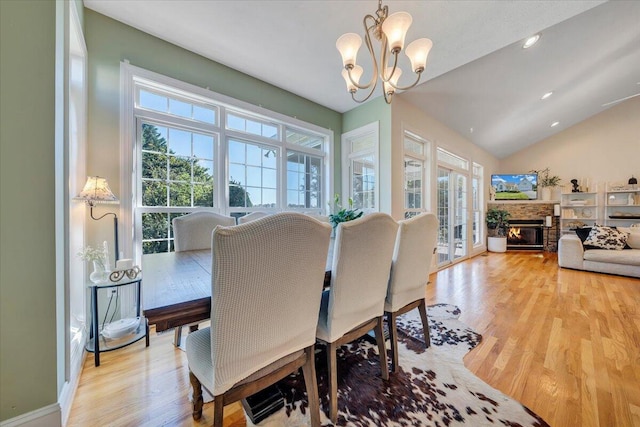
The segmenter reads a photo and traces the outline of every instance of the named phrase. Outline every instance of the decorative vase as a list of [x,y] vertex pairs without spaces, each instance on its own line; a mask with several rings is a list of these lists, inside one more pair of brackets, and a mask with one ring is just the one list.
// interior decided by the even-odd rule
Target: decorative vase
[[103,265],[97,261],[93,260],[93,272],[89,275],[90,280],[94,283],[99,283],[104,282],[107,280],[108,276],[107,272],[105,270]]
[[551,187],[542,187],[541,190],[541,199],[546,201],[551,200]]

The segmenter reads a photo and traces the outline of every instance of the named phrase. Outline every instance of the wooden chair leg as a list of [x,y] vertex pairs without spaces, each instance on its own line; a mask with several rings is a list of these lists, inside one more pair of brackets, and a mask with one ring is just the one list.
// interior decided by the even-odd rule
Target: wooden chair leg
[[223,427],[223,418],[224,398],[224,394],[220,395],[214,397],[214,412],[213,427]]
[[189,370],[189,376],[193,391],[192,395],[192,399],[193,409],[192,416],[194,420],[198,420],[201,418],[202,414],[203,403],[202,388],[201,384],[197,377]]
[[336,349],[337,347],[335,343],[327,343],[327,357],[328,367],[329,389],[329,417],[334,425],[337,423],[337,414],[338,413],[337,406],[337,362]]
[[306,361],[302,368],[309,404],[309,412],[311,424],[312,427],[320,427],[319,399],[315,366],[315,351],[314,353],[315,346],[313,345],[305,349],[306,357]]
[[397,372],[399,368],[399,361],[397,337],[396,314],[391,312],[387,312],[387,324],[388,328],[391,347],[391,372]]
[[389,373],[388,369],[386,349],[384,336],[383,323],[383,318],[381,315],[377,320],[375,331],[376,340],[378,345],[380,357],[380,361],[382,377],[385,381],[389,379]]
[[430,339],[430,333],[427,314],[425,300],[423,299],[418,307],[422,321],[424,334],[425,342],[427,348],[431,346]]

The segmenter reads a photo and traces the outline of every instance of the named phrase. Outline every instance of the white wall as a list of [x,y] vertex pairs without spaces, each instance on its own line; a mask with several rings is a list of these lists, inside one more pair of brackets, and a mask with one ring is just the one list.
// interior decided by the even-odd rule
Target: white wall
[[598,190],[603,191],[605,182],[620,181],[625,183],[633,175],[640,179],[640,96],[620,104],[518,152],[500,161],[499,168],[502,173],[521,172],[549,167],[552,173],[561,177],[561,184],[568,184],[572,178],[587,178],[592,182],[600,183]]

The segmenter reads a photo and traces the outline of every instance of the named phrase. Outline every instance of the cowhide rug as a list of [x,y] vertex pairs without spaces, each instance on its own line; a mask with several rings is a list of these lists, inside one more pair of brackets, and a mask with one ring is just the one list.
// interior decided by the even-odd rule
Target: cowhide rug
[[[462,357],[480,343],[481,337],[457,319],[461,311],[453,305],[437,304],[428,308],[432,346],[428,349],[424,348],[422,328],[417,309],[398,318],[400,371],[390,375],[389,381],[381,380],[377,347],[364,339],[344,347],[338,352],[338,426],[495,426],[549,426],[546,422],[526,407],[483,382],[464,367]],[[285,397],[285,407],[257,425],[266,427],[309,426],[308,407],[302,373],[297,373],[280,382],[279,387]],[[317,346],[316,366],[321,407],[322,425],[332,425],[328,419],[328,397],[326,353],[323,346]],[[253,425],[247,416],[247,425]]]

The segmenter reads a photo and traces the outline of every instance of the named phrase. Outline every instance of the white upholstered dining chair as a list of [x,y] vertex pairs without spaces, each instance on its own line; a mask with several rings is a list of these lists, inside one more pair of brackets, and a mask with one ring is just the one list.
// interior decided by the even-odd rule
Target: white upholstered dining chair
[[430,347],[430,338],[425,299],[426,288],[429,278],[433,254],[436,244],[438,229],[438,221],[435,215],[431,213],[425,213],[400,222],[395,245],[387,294],[384,306],[391,344],[391,359],[393,372],[398,371],[398,353],[396,317],[418,307],[421,317],[426,347]]
[[314,359],[316,333],[331,227],[299,213],[279,213],[245,224],[227,228],[219,227],[214,230],[212,248],[212,282],[211,327],[191,333],[187,338],[186,350],[193,393],[193,419],[201,418],[202,404],[202,385],[214,396],[214,426],[222,426],[223,406],[252,394],[274,383],[302,367],[309,402],[310,424],[320,426],[319,404]]
[[[176,252],[196,250],[211,249],[211,238],[213,230],[216,226],[231,226],[235,225],[235,218],[221,215],[213,212],[205,211],[196,211],[183,216],[177,217],[172,220],[174,241],[174,247]],[[174,327],[174,346],[180,346],[183,326]],[[197,329],[197,323],[189,325],[192,331]]]
[[194,250],[211,249],[211,237],[213,229],[217,226],[230,226],[235,225],[235,218],[221,215],[213,212],[203,211],[198,211],[179,217],[172,219],[175,252]]
[[237,224],[242,224],[250,222],[264,217],[270,215],[270,213],[257,211],[256,212],[252,212],[248,214],[238,218],[237,222],[239,223]]
[[374,329],[380,355],[380,365],[383,379],[388,379],[388,371],[383,329],[383,319],[384,303],[398,224],[389,215],[381,213],[373,213],[359,219],[339,224],[336,230],[331,276],[330,289],[323,292],[316,337],[327,344],[327,354],[329,385],[329,415],[334,425],[337,420],[337,370],[336,349],[341,345],[352,341]]

